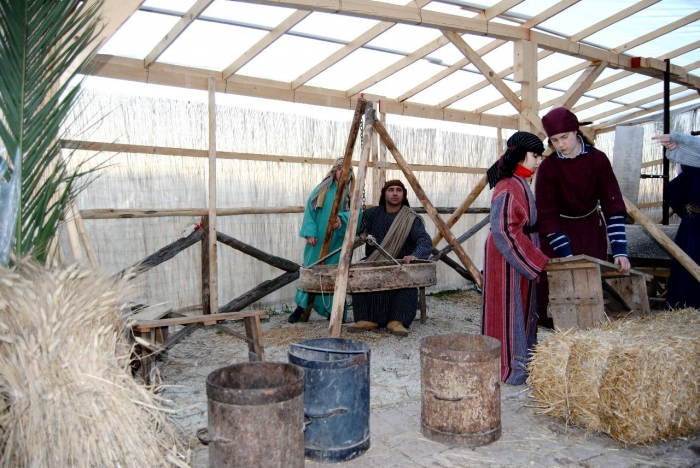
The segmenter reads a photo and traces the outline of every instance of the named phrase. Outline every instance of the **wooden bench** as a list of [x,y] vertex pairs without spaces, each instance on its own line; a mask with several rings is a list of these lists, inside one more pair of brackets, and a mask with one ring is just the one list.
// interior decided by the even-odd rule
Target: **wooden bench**
[[647,295],[646,282],[652,280],[652,276],[633,269],[624,274],[618,272],[614,264],[584,255],[571,257],[551,259],[546,268],[549,284],[549,303],[546,314],[553,319],[554,327],[564,331],[573,327],[584,329],[593,327],[608,321],[603,294],[603,281],[607,281],[606,289],[610,289],[616,300],[627,305],[630,311],[620,315],[628,317],[641,317],[650,315],[649,301]]
[[[259,319],[268,317],[268,311],[248,311],[224,313],[190,316],[174,313],[172,309],[156,308],[147,308],[142,312],[138,312],[130,317],[130,326],[142,349],[141,356],[141,368],[143,379],[147,384],[151,384],[151,372],[156,355],[165,351],[184,337],[203,325],[212,325],[247,342],[249,351],[248,356],[250,361],[264,361],[264,348],[262,342],[262,332]],[[245,328],[245,336],[219,323],[225,320],[237,320],[242,318]],[[171,336],[162,332],[170,326],[184,325],[186,326]],[[171,315],[179,315],[175,317],[167,317]]]

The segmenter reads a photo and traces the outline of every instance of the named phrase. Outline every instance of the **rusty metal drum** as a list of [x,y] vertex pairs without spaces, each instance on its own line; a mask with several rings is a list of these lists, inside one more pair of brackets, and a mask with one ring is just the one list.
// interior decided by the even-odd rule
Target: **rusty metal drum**
[[207,377],[206,386],[208,401],[208,428],[199,430],[197,434],[201,441],[209,446],[209,466],[213,468],[235,467],[286,468],[304,467],[304,408],[303,404],[305,377],[303,369],[292,364],[267,362],[250,362],[232,365],[214,371]]
[[490,443],[498,439],[501,433],[500,363],[501,344],[499,340],[487,336],[467,334],[443,334],[424,338],[421,342],[422,397],[421,420],[422,432],[424,436],[434,441],[453,446],[475,447]]

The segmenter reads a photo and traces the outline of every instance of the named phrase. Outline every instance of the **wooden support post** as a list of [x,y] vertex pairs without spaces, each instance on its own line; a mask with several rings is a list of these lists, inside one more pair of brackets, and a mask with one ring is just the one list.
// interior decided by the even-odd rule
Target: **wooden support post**
[[[381,194],[381,190],[386,182],[386,177],[387,149],[382,140],[377,136],[378,141],[379,155],[378,164],[376,171],[378,177],[373,188],[373,195],[372,199],[374,205],[378,205]],[[379,114],[379,119],[382,124],[386,125],[386,112],[381,112],[381,100],[378,105],[380,111]]]
[[375,122],[376,129],[389,150],[392,154],[428,214],[436,225],[442,235],[454,248],[456,254],[465,267],[471,274],[480,289],[482,285],[482,279],[481,274],[461,246],[428,198],[409,166],[397,148],[384,127],[380,122]]
[[[486,175],[483,175],[477,184],[461,205],[459,206],[445,223],[448,229],[451,229],[481,193],[488,184],[488,180]],[[442,233],[438,232],[433,240],[433,247],[437,247],[440,241],[443,237]]]
[[504,148],[503,135],[502,128],[498,126],[497,131],[497,153],[495,157],[499,159],[502,154],[504,154]]
[[660,229],[633,204],[628,199],[623,196],[627,212],[632,218],[646,229],[648,233],[666,249],[697,281],[700,281],[700,267]]
[[353,253],[361,201],[361,196],[365,181],[367,165],[372,147],[372,140],[375,122],[374,117],[374,111],[370,102],[366,103],[364,115],[364,121],[363,148],[360,159],[356,181],[351,202],[350,215],[344,239],[336,277],[333,302],[329,328],[329,337],[340,337],[346,296],[348,276]]
[[[521,84],[521,110],[528,110],[536,116],[539,111],[537,69],[537,45],[531,41],[523,40],[518,40],[514,42],[514,81]],[[534,126],[522,111],[519,118],[519,130],[533,133],[537,133],[539,129]]]
[[209,305],[211,313],[218,313],[218,287],[217,274],[218,270],[216,228],[216,108],[215,99],[216,83],[215,79],[210,77],[208,80],[208,106],[209,128],[209,182],[208,205],[209,212],[208,219],[208,244],[209,282],[210,293],[209,296]]
[[248,341],[249,355],[249,361],[264,361],[264,348],[262,342],[262,332],[260,324],[260,316],[257,315],[243,318],[246,332],[246,336],[252,341]]
[[426,304],[425,287],[421,287],[420,289],[419,287],[419,302],[420,316],[420,320],[421,324],[425,324],[427,315],[426,310]]

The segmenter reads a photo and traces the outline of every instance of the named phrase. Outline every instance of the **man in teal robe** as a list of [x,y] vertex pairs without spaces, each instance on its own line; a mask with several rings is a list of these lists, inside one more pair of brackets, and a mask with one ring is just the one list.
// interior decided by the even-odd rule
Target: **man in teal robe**
[[[299,235],[306,239],[306,243],[303,256],[303,265],[307,266],[314,263],[319,259],[333,203],[338,187],[337,182],[341,174],[343,158],[339,158],[320,184],[314,188],[306,204],[302,225]],[[289,323],[294,323],[302,319],[304,310],[309,306],[309,302],[313,297],[313,309],[326,318],[330,318],[333,300],[333,291],[325,292],[321,294],[311,294],[297,289],[295,300],[297,307],[288,318]],[[349,217],[350,197],[354,183],[354,175],[350,167],[350,173],[345,185],[338,216],[334,221],[334,229],[328,252],[332,252],[342,246]],[[340,256],[340,251],[324,261],[325,264],[338,264]],[[348,311],[346,306],[344,314]]]

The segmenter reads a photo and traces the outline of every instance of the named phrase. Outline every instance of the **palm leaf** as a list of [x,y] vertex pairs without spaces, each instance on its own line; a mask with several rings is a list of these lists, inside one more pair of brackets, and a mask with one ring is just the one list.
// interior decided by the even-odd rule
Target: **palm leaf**
[[[94,53],[94,44],[98,31],[98,14],[102,1],[86,2],[79,0],[0,0],[0,98],[0,139],[6,150],[6,155],[20,154],[22,159],[19,195],[19,208],[15,224],[14,251],[16,256],[31,255],[39,261],[44,261],[50,241],[55,235],[69,201],[82,186],[81,179],[84,174],[79,164],[70,166],[68,160],[62,157],[62,151],[58,141],[62,127],[80,92],[80,87],[71,85],[72,78],[85,67],[92,54],[87,54],[81,63],[75,63],[87,49]],[[9,182],[15,168],[8,159],[10,169],[5,172],[2,182]]]

